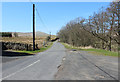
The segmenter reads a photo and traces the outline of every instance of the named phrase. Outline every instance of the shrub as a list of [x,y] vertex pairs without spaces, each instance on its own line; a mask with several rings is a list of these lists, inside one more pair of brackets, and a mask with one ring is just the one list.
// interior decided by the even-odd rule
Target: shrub
[[16,37],[18,37],[18,33],[15,32],[14,35]]
[[5,37],[12,37],[12,33],[8,32],[2,32],[1,31],[0,36]]
[[46,41],[50,41],[51,37],[49,36],[47,36]]

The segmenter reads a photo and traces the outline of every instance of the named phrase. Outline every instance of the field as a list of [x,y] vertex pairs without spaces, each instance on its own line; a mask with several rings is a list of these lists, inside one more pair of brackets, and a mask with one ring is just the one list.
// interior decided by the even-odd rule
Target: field
[[[33,38],[31,37],[25,37],[21,36],[23,37],[0,37],[0,42],[8,42],[21,43],[33,44]],[[36,37],[35,39],[35,43],[39,45],[40,48],[42,46],[45,41],[46,43],[46,37],[48,36],[45,36],[41,37]],[[56,37],[53,35],[52,34],[51,39],[54,39]]]
[[[33,39],[32,36],[33,38],[32,34],[33,36],[32,32],[25,32],[27,33],[21,32],[16,32],[17,33],[17,37],[16,38],[14,34],[15,32],[10,32],[12,33],[12,37],[0,37],[0,42],[6,42],[19,43],[29,44],[33,44]],[[35,39],[35,44],[38,44],[38,47],[41,47],[43,44],[44,43],[46,42],[47,35],[48,36],[50,35],[43,32],[37,31],[35,33],[36,38]],[[56,36],[55,35],[51,35],[51,39],[54,39]],[[3,33],[6,34],[4,33],[8,34],[8,32]]]
[[[32,44],[33,42],[33,41],[32,37],[1,37],[3,38],[0,37],[1,38],[0,41],[1,43],[1,41],[4,42],[10,42],[19,43],[23,43]],[[45,42],[46,38],[47,37],[38,37],[40,38],[36,38],[35,43],[39,45],[39,47],[41,47],[43,43],[44,40]]]
[[[25,43],[32,44],[33,39],[31,38],[33,37],[2,37],[1,41],[6,42],[12,42],[21,43]],[[46,38],[47,37],[39,37],[38,39],[37,37],[35,41],[37,44],[43,42]]]
[[[33,51],[29,50],[31,51],[21,50],[15,50],[9,49],[7,50],[12,50],[12,52],[24,53],[31,54],[35,54],[39,52],[42,52],[46,50],[51,47],[53,43],[51,42],[47,42],[46,40],[47,36],[45,37],[46,36],[42,37],[36,37],[35,42],[35,44],[38,44],[38,48],[40,49]],[[31,37],[0,37],[0,42],[7,42],[18,43],[29,44],[33,44],[33,38]],[[51,38],[52,39],[54,39],[56,37],[52,35]],[[45,43],[44,47],[43,44],[43,43]]]

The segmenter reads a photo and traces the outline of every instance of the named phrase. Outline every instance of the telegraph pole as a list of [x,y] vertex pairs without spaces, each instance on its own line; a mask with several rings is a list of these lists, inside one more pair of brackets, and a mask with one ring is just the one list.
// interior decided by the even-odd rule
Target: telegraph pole
[[33,51],[35,51],[35,4],[33,4]]
[[51,37],[51,31],[50,33],[50,39]]
[[51,31],[50,33],[50,41],[51,39]]

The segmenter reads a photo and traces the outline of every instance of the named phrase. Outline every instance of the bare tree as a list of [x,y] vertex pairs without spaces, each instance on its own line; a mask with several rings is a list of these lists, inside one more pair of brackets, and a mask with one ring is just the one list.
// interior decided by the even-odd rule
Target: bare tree
[[66,26],[62,27],[62,29],[58,32],[58,36],[62,42],[64,42],[70,44],[74,46],[88,46],[90,45],[96,48],[109,49],[111,52],[112,46],[112,45],[116,44],[120,44],[120,42],[118,38],[120,34],[120,29],[119,24],[120,26],[119,19],[119,15],[120,17],[119,12],[120,8],[118,7],[120,7],[119,2],[111,2],[108,8],[107,9],[103,9],[103,7],[101,8],[102,10],[97,13],[95,13],[87,19],[81,18],[82,17],[77,18],[74,20],[73,20],[66,24]]

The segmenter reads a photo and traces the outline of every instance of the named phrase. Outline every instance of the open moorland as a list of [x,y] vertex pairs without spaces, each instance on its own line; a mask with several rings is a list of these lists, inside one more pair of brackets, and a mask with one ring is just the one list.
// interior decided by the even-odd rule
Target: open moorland
[[[32,32],[31,34],[31,32],[27,33],[23,33],[17,32],[18,36],[16,38],[15,36],[11,37],[0,37],[0,42],[11,42],[18,43],[29,44],[33,44]],[[39,47],[42,47],[43,43],[46,43],[46,39],[49,35],[45,33],[41,32],[36,32],[35,44],[38,44]],[[51,35],[51,39],[54,39],[56,37],[53,35]]]

